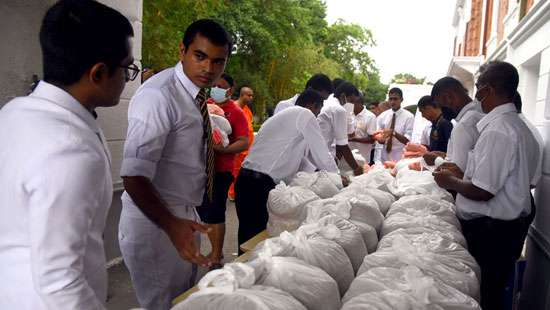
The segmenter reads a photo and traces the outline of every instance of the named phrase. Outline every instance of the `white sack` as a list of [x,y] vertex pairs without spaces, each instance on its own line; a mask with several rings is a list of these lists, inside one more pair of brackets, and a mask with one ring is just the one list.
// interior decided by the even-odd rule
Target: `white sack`
[[395,235],[402,235],[406,237],[410,235],[419,235],[427,233],[430,234],[436,234],[447,240],[460,244],[462,247],[467,248],[467,244],[465,239],[463,235],[458,231],[446,231],[436,230],[426,227],[413,227],[409,228],[400,228],[391,232],[383,237],[387,237]]
[[460,229],[461,227],[455,212],[455,205],[436,196],[428,195],[413,195],[409,196],[405,196],[400,199],[391,205],[391,210],[387,213],[386,218],[397,213],[403,213],[419,217],[422,217],[426,215],[434,215],[448,223],[451,224]]
[[267,206],[269,217],[267,225],[267,231],[270,236],[277,236],[284,231],[292,231],[297,229],[306,216],[305,205],[309,202],[320,199],[313,191],[300,186],[290,187],[282,182],[269,192]]
[[256,283],[262,285],[278,288],[290,294],[299,301],[309,310],[332,310],[341,308],[340,296],[338,286],[334,279],[321,269],[306,263],[302,260],[292,257],[263,257],[247,263],[256,270]]
[[383,165],[375,165],[370,168],[368,172],[362,175],[353,178],[352,183],[353,184],[363,187],[367,187],[379,189],[386,192],[390,192],[388,185],[392,184],[395,180],[388,169],[384,168]]
[[421,270],[413,266],[407,266],[399,269],[395,268],[379,267],[371,269],[355,278],[342,301],[344,303],[355,297],[365,293],[378,292],[388,290],[398,290],[414,296],[416,300],[425,305],[438,305],[445,309],[466,310],[480,310],[479,304],[472,298],[466,295],[454,288],[425,275]]
[[356,198],[360,200],[366,200],[365,196],[369,197],[375,200],[379,209],[381,213],[385,216],[388,211],[390,207],[395,201],[395,197],[391,194],[375,188],[366,187],[353,183],[352,184],[333,197],[336,198],[342,197],[351,198]]
[[402,169],[397,174],[393,183],[389,187],[390,192],[399,197],[411,195],[426,194],[434,195],[450,202],[455,202],[451,194],[437,185],[431,172],[429,171],[419,171],[407,169]]
[[385,290],[385,291],[366,293],[357,296],[351,299],[342,306],[341,310],[419,310],[443,310],[442,307],[435,305],[424,305],[418,301],[411,295],[401,291],[395,290]]
[[321,198],[329,198],[333,196],[338,193],[339,189],[337,185],[335,185],[335,177],[330,177],[327,171],[319,171],[314,173],[298,172],[296,176],[289,185],[294,186],[301,186],[307,188],[311,190]]
[[380,237],[387,235],[387,234],[400,228],[406,228],[423,227],[438,231],[449,231],[460,235],[460,228],[448,223],[440,218],[434,215],[430,215],[426,214],[421,217],[415,215],[411,215],[404,213],[396,213],[389,216],[384,220],[382,228],[380,233]]

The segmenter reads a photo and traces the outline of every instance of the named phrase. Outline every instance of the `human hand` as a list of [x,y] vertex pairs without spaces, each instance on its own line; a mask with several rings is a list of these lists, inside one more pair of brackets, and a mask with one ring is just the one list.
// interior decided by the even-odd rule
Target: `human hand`
[[456,178],[462,179],[464,174],[463,172],[455,163],[451,162],[445,162],[439,166],[436,170],[436,171],[441,170],[447,170],[451,172]]
[[210,229],[206,226],[190,220],[178,218],[174,218],[168,228],[167,233],[171,241],[182,258],[192,263],[204,267],[208,267],[211,265],[211,261],[199,253],[201,249],[196,246],[194,232],[208,233]]
[[433,174],[435,182],[442,188],[447,189],[452,189],[453,186],[455,182],[454,183],[455,178],[454,174],[449,170],[445,169],[439,169],[435,171],[434,170]]
[[435,163],[435,159],[439,156],[436,153],[432,152],[428,152],[423,155],[424,162],[425,161],[429,166],[433,166]]
[[353,171],[354,175],[357,176],[361,175],[365,172],[364,171],[363,167],[362,167],[358,165]]
[[341,175],[341,179],[342,181],[343,187],[347,187],[350,183],[349,178],[345,176]]

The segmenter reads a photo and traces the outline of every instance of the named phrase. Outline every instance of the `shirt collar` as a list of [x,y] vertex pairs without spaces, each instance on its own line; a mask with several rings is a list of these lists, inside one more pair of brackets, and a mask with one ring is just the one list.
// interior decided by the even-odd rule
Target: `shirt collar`
[[464,106],[459,113],[455,118],[455,119],[457,122],[461,120],[461,119],[468,111],[475,110],[477,109],[476,105],[479,104],[475,101],[471,101],[471,102]]
[[182,62],[178,62],[178,63],[175,68],[176,76],[177,76],[179,80],[187,91],[192,97],[192,98],[196,99],[197,96],[201,88],[195,85],[187,76],[183,70]]
[[54,85],[41,80],[35,90],[28,96],[30,97],[39,98],[50,102],[75,114],[85,122],[94,132],[99,133],[100,131],[98,124],[93,114],[85,108],[85,107],[66,91]]
[[483,117],[477,124],[476,126],[479,132],[481,132],[486,126],[499,117],[504,114],[512,112],[516,112],[516,109],[513,103],[506,103],[495,108],[490,112]]
[[401,106],[397,111],[392,111],[394,110],[390,108],[390,110],[391,112],[396,114],[396,116],[400,115],[402,113],[403,109]]

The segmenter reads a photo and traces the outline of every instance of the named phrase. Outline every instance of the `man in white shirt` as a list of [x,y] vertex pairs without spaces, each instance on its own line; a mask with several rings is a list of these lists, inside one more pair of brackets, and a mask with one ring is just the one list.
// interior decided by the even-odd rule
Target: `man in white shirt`
[[388,98],[391,108],[380,114],[377,120],[377,129],[383,131],[383,139],[377,142],[384,144],[381,153],[381,161],[399,161],[402,157],[404,148],[411,138],[414,124],[414,115],[408,111],[400,107],[403,100],[403,94],[401,89],[397,88],[391,88],[388,93]]
[[193,264],[209,266],[211,261],[200,254],[198,232],[207,232],[206,227],[200,224],[195,208],[201,205],[206,192],[207,199],[211,199],[214,173],[212,134],[207,108],[205,88],[212,86],[223,72],[232,48],[232,41],[226,30],[215,21],[203,19],[194,22],[186,30],[180,48],[180,62],[174,67],[156,74],[140,87],[130,102],[128,114],[128,133],[124,148],[121,172],[126,192],[122,196],[123,207],[119,225],[119,242],[125,263],[130,272],[134,288],[141,307],[149,309],[169,309],[173,298],[193,285],[196,268]]
[[109,151],[103,134],[94,116],[95,107],[109,107],[117,105],[126,81],[137,78],[139,71],[133,63],[129,38],[134,35],[131,25],[123,15],[111,8],[93,1],[60,1],[50,8],[43,19],[40,35],[43,58],[44,78],[30,95],[13,99],[0,110],[0,142],[5,146],[0,153],[1,166],[0,173],[0,269],[0,309],[105,309],[107,290],[107,275],[102,233],[112,198],[112,182]]
[[373,148],[374,139],[373,136],[376,130],[376,117],[374,113],[365,108],[362,102],[359,100],[354,103],[354,109],[352,113],[353,118],[353,123],[355,127],[354,133],[350,135],[349,142],[351,149],[357,149],[362,156],[363,156],[368,164],[371,160],[371,152]]
[[348,82],[342,82],[334,92],[334,97],[338,100],[338,104],[332,103],[325,104],[317,118],[321,129],[322,134],[325,139],[327,146],[335,158],[345,160],[356,176],[363,174],[363,168],[356,161],[348,144],[348,114],[343,106],[346,102],[353,102],[360,101],[360,93],[354,85]]
[[536,172],[536,168],[541,160],[537,141],[525,123],[520,119],[512,102],[517,88],[519,77],[516,69],[509,63],[494,60],[480,69],[481,74],[476,84],[477,91],[476,96],[486,114],[477,125],[480,135],[473,150],[468,154],[468,161],[462,178],[456,176],[450,169],[442,168],[434,173],[435,180],[441,187],[456,191],[458,195],[456,201],[457,211],[470,252],[481,267],[481,307],[488,310],[504,308],[504,289],[507,281],[514,269],[515,262],[519,258],[531,219],[531,182]]
[[309,162],[319,170],[326,170],[330,172],[337,172],[336,164],[326,145],[315,117],[320,111],[323,99],[319,92],[308,88],[299,96],[296,102],[296,106],[286,109],[270,118],[262,125],[246,158],[243,163],[235,184],[235,200],[237,215],[239,220],[238,237],[239,246],[265,229],[267,224],[268,216],[266,204],[269,192],[278,183],[282,181],[289,183],[299,170],[303,159],[308,156]]
[[433,101],[441,106],[444,117],[452,122],[453,126],[446,153],[440,152],[429,152],[423,157],[428,164],[433,165],[435,158],[440,157],[445,158],[449,161],[454,163],[463,171],[465,171],[469,151],[473,149],[479,135],[476,125],[484,115],[478,102],[471,99],[468,92],[458,80],[452,77],[443,77],[434,84],[431,94]]
[[[328,98],[333,91],[332,83],[330,79],[326,75],[322,74],[314,74],[306,83],[305,90],[310,88],[315,90],[319,92],[324,100]],[[287,108],[294,106],[298,97],[301,94],[296,94],[296,95],[288,99],[279,102],[276,106],[274,111],[274,115],[282,111]]]

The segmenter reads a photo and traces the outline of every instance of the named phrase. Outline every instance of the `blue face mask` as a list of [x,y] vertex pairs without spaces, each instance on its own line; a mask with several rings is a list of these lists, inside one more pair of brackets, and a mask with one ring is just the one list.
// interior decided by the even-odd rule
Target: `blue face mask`
[[225,89],[217,87],[212,87],[210,91],[210,97],[217,103],[222,103],[226,101],[228,99],[226,95],[227,93],[227,89]]

